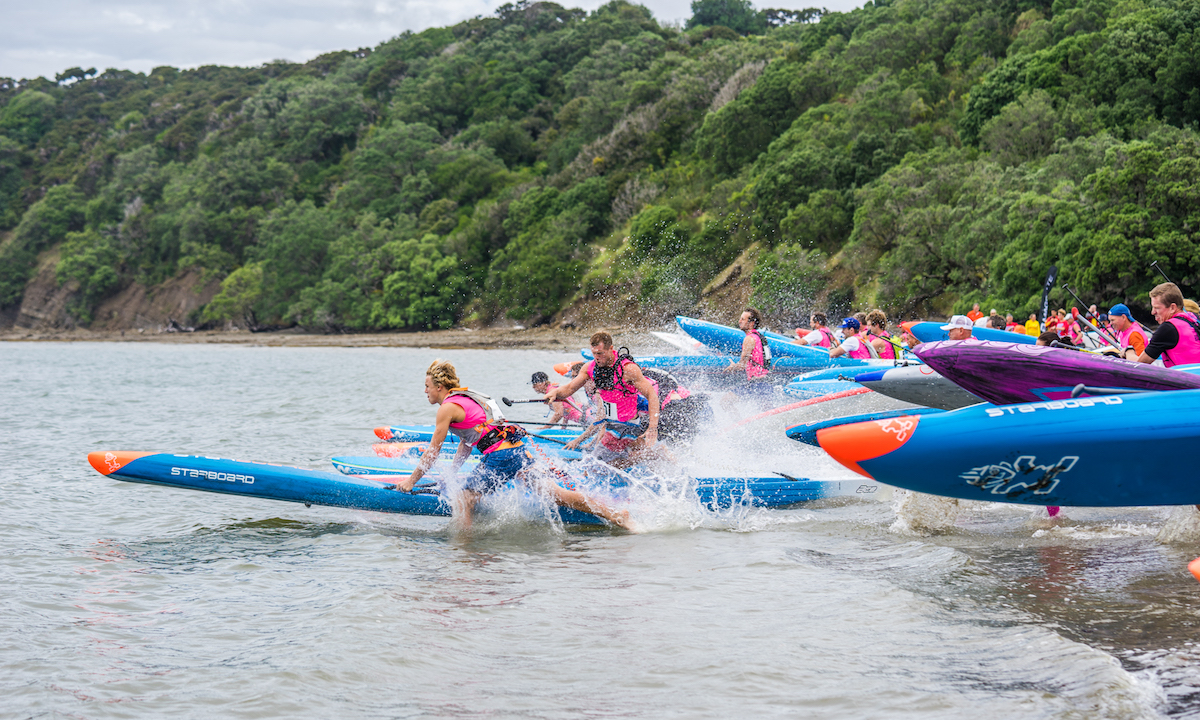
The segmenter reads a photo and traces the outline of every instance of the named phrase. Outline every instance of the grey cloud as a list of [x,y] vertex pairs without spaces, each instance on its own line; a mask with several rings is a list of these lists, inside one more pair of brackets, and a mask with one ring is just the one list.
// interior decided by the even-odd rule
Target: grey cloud
[[[404,31],[451,25],[476,15],[491,15],[504,0],[185,0],[178,2],[152,0],[100,2],[93,0],[52,0],[48,2],[9,3],[0,26],[0,76],[20,78],[49,77],[70,67],[118,68],[146,72],[161,64],[184,68],[210,64],[252,66],[279,59],[301,62],[326,52],[374,46]],[[661,22],[681,21],[691,16],[689,0],[653,0],[644,3]],[[802,7],[817,4],[846,10],[860,3],[843,0],[828,2],[767,2],[755,3],[764,6]],[[593,10],[602,3],[598,0],[561,4]]]

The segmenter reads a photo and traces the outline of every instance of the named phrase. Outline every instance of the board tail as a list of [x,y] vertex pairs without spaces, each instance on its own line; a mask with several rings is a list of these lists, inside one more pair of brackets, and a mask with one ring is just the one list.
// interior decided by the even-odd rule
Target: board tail
[[96,451],[88,454],[88,461],[95,470],[106,476],[115,472],[134,460],[155,453],[131,451]]

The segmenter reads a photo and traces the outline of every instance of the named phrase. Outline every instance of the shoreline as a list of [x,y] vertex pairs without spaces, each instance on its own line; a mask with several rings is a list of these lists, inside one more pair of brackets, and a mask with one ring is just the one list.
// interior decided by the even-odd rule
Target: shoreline
[[274,347],[400,347],[450,349],[517,349],[560,350],[575,353],[581,348],[586,348],[592,331],[605,330],[613,334],[617,341],[635,331],[629,328],[598,327],[584,331],[569,329],[540,327],[536,328],[486,328],[480,329],[458,328],[448,330],[382,333],[349,333],[327,334],[290,330],[253,333],[242,330],[208,330],[192,332],[97,331],[82,329],[45,331],[40,330],[12,329],[0,332],[0,342],[116,342],[184,344],[229,344]]

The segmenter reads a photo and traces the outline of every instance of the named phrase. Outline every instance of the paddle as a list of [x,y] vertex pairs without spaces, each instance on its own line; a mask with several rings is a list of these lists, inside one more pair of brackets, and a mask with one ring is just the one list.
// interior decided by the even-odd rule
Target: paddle
[[1167,283],[1173,283],[1170,279],[1162,269],[1158,266],[1158,260],[1151,263],[1150,267],[1154,268],[1164,279]]
[[[1114,339],[1087,320],[1086,317],[1081,318],[1077,309],[1073,307],[1072,312],[1073,319],[1082,322],[1098,334],[1103,341],[1119,350],[1120,346]],[[1081,305],[1087,306],[1082,300],[1070,287],[1068,283],[1063,283],[1062,287],[1068,291],[1076,300]],[[1100,321],[1098,317],[1093,316],[1096,321]],[[1090,311],[1085,311],[1087,315],[1091,315]]]
[[524,400],[512,400],[506,397],[502,397],[501,400],[507,406],[511,406],[515,404],[526,403],[542,403],[546,402],[545,397],[541,398]]
[[772,409],[722,428],[720,432],[725,433],[735,428],[763,418],[778,414],[802,407],[870,392],[873,391],[869,388],[861,387],[837,392],[827,395],[798,402]]
[[1110,395],[1133,394],[1145,392],[1155,392],[1154,390],[1142,389],[1118,388],[1108,388],[1087,386],[1081,383],[1075,386],[1071,392],[1071,397],[1076,398],[1085,392],[1091,395]]
[[542,421],[526,421],[505,419],[503,422],[521,425],[537,425],[553,427],[559,427],[580,429],[582,427],[578,424],[564,423],[549,423]]
[[1082,323],[1097,333],[1101,339],[1114,348],[1120,350],[1119,343],[1096,325],[1088,321],[1085,317],[1081,317],[1077,309],[1072,307],[1074,319]]

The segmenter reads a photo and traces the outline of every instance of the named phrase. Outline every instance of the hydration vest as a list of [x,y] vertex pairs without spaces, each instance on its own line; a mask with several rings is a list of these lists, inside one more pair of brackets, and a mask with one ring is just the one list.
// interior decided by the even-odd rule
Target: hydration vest
[[818,331],[822,336],[822,340],[816,344],[818,346],[832,349],[837,344],[833,332],[826,327],[818,328]]
[[757,329],[745,331],[747,335],[754,338],[755,346],[752,350],[746,368],[747,379],[751,380],[765,376],[769,374],[772,358],[769,346]]
[[609,418],[615,417],[619,422],[628,422],[634,419],[638,412],[637,403],[638,389],[624,381],[624,367],[628,364],[635,364],[625,348],[620,348],[614,365],[606,367],[598,366],[594,359],[582,369],[593,381],[597,389],[597,394],[605,404],[605,416]]
[[1178,332],[1179,340],[1176,346],[1163,353],[1164,366],[1169,367],[1200,362],[1200,324],[1193,313],[1184,311],[1177,314],[1167,321],[1175,326]]
[[642,369],[643,375],[656,385],[660,402],[660,411],[672,402],[685,399],[691,396],[691,392],[685,387],[679,384],[677,380],[667,371],[655,369]]

